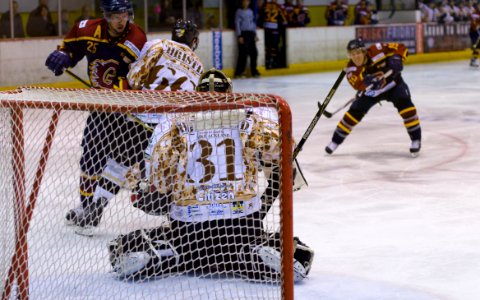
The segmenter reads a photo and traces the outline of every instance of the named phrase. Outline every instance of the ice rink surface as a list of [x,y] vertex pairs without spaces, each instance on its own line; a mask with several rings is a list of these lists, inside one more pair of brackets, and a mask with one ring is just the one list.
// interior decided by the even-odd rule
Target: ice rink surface
[[[402,75],[410,88],[422,125],[423,142],[420,157],[411,158],[408,150],[410,142],[400,117],[392,105],[386,102],[375,106],[331,157],[323,151],[344,111],[329,119],[322,117],[298,157],[309,184],[308,188],[294,194],[295,234],[315,250],[315,261],[308,280],[294,287],[296,299],[349,300],[399,299],[404,300],[448,299],[465,300],[480,300],[480,93],[480,70],[469,69],[467,60],[454,62],[406,66]],[[287,100],[293,112],[293,133],[298,142],[317,111],[317,101],[323,101],[340,72],[315,74],[234,80],[234,91],[239,92],[256,92],[278,94]],[[339,107],[355,94],[345,79],[326,110],[332,111]]]

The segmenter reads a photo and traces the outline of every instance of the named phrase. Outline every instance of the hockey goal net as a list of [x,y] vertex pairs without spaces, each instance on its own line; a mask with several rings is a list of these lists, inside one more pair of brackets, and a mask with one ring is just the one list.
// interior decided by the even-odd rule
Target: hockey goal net
[[[0,291],[2,299],[236,299],[293,299],[292,169],[291,113],[286,102],[278,96],[263,94],[245,94],[151,92],[25,87],[0,93],[0,188]],[[204,129],[211,125],[198,125],[202,121],[211,124],[220,111],[222,122],[231,115],[230,125],[237,123],[237,111],[254,111],[278,122],[278,166],[269,175],[259,166],[250,188],[260,195],[267,191],[279,196],[267,212],[264,205],[257,215],[266,233],[276,231],[281,255],[281,276],[260,276],[260,282],[237,274],[242,272],[191,272],[166,273],[141,280],[119,278],[112,270],[107,244],[118,236],[143,228],[168,227],[171,220],[168,214],[153,216],[133,207],[131,199],[132,190],[125,185],[113,198],[105,209],[102,220],[90,238],[76,234],[74,228],[65,225],[65,215],[68,210],[79,205],[79,179],[82,173],[79,164],[82,153],[82,138],[87,117],[93,112],[104,112],[130,116],[130,122],[139,121],[134,116],[145,113],[161,115],[164,121],[171,124],[176,120],[203,113],[204,117],[198,119],[196,124]],[[192,146],[188,150],[198,153],[193,166],[197,166],[196,174],[204,173],[218,153],[225,153],[229,150],[216,140],[214,146],[200,151]],[[251,161],[231,159],[224,157],[225,165],[215,162],[223,172],[240,182],[238,186],[246,183],[235,174],[244,172]],[[214,254],[207,249],[219,242],[214,236],[201,236],[206,247],[205,256],[213,255],[207,262],[214,265],[218,257],[231,255],[227,253]],[[272,130],[265,130],[259,140],[271,139]],[[244,202],[237,201],[235,210],[242,212],[246,208]],[[189,250],[199,245],[195,240],[185,246]],[[273,190],[267,189],[272,178],[276,180]],[[171,190],[178,188],[180,182],[171,182]],[[223,205],[213,199],[209,199],[212,205]],[[225,249],[239,249],[232,245],[226,245]],[[258,272],[269,272],[261,268],[253,268]]]

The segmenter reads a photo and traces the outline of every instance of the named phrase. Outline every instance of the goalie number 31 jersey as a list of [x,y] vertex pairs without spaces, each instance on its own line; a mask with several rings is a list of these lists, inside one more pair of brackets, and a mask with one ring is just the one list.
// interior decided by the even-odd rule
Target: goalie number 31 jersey
[[147,150],[147,173],[151,182],[160,193],[171,194],[170,217],[175,220],[186,222],[200,222],[218,219],[231,219],[246,216],[261,209],[259,177],[259,157],[268,159],[268,164],[276,163],[278,159],[278,127],[276,122],[264,118],[256,114],[248,114],[242,110],[238,111],[199,113],[170,121],[170,127],[163,122],[157,126],[150,146]]

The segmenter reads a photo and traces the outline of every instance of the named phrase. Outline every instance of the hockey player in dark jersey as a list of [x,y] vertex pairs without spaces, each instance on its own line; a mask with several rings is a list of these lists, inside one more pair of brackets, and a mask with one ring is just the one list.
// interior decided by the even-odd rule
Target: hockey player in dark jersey
[[[280,246],[279,234],[265,231],[260,215],[262,196],[259,190],[259,173],[262,168],[264,172],[278,163],[278,123],[271,118],[274,114],[270,109],[258,107],[247,111],[241,109],[225,113],[210,111],[187,116],[171,115],[168,121],[158,125],[152,141],[150,169],[147,167],[147,180],[141,181],[133,198],[134,206],[152,215],[168,215],[171,221],[169,226],[163,226],[151,229],[141,229],[118,237],[109,243],[108,248],[113,271],[122,279],[133,279],[148,280],[157,276],[172,276],[185,273],[193,273],[199,276],[210,276],[214,274],[237,274],[250,280],[275,281],[280,279]],[[312,249],[294,237],[294,279],[299,282],[309,274],[314,255]],[[231,80],[219,70],[211,69],[201,76],[196,90],[203,92],[232,92]],[[230,157],[228,171],[224,174],[226,156]],[[230,141],[228,150],[223,151],[226,139]]]
[[350,133],[356,124],[357,125],[373,106],[383,100],[390,102],[394,105],[403,121],[404,125],[411,140],[410,152],[414,157],[418,155],[421,147],[421,128],[415,105],[412,102],[409,88],[402,78],[403,62],[407,56],[407,48],[401,43],[376,43],[367,48],[361,39],[355,39],[348,42],[347,49],[350,59],[345,69],[347,78],[351,86],[357,91],[356,98],[335,129],[332,140],[324,150],[331,155]]
[[[130,0],[101,0],[101,8],[105,17],[100,19],[83,20],[76,24],[65,37],[61,46],[50,54],[46,61],[46,66],[54,72],[55,76],[59,76],[68,68],[73,67],[86,56],[88,64],[88,74],[92,88],[119,89],[129,88],[125,78],[128,72],[130,64],[137,59],[146,40],[146,36],[142,29],[133,23],[133,9]],[[108,187],[105,193],[109,194],[119,192],[119,182],[113,182],[100,175],[107,170],[110,174],[109,178],[122,178],[128,167],[142,159],[143,155],[143,150],[148,144],[148,132],[144,125],[128,120],[125,115],[116,113],[92,112],[87,119],[82,140],[83,152],[80,161],[81,176],[79,185],[81,205],[69,211],[66,216],[66,222],[70,225],[78,225],[82,227],[98,225],[105,203],[98,197],[94,198],[94,193],[99,182]]]
[[469,35],[471,40],[472,48],[472,54],[470,62],[470,67],[478,68],[480,65],[478,62],[478,57],[480,49],[480,3],[476,3],[473,10],[469,16],[470,20],[470,26]]

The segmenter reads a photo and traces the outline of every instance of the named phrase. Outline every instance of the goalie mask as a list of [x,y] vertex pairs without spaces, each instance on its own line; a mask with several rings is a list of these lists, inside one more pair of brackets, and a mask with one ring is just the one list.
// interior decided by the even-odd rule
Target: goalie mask
[[232,81],[221,71],[213,68],[201,74],[196,90],[198,92],[216,92],[231,93],[233,88]]
[[189,46],[193,51],[197,48],[199,40],[199,32],[196,24],[188,20],[186,21],[182,19],[178,19],[175,23],[172,29],[172,40]]
[[114,14],[123,13],[127,12],[130,19],[131,20],[133,20],[133,8],[132,4],[130,0],[101,0],[100,7],[104,14],[105,19],[109,20],[112,16]]

